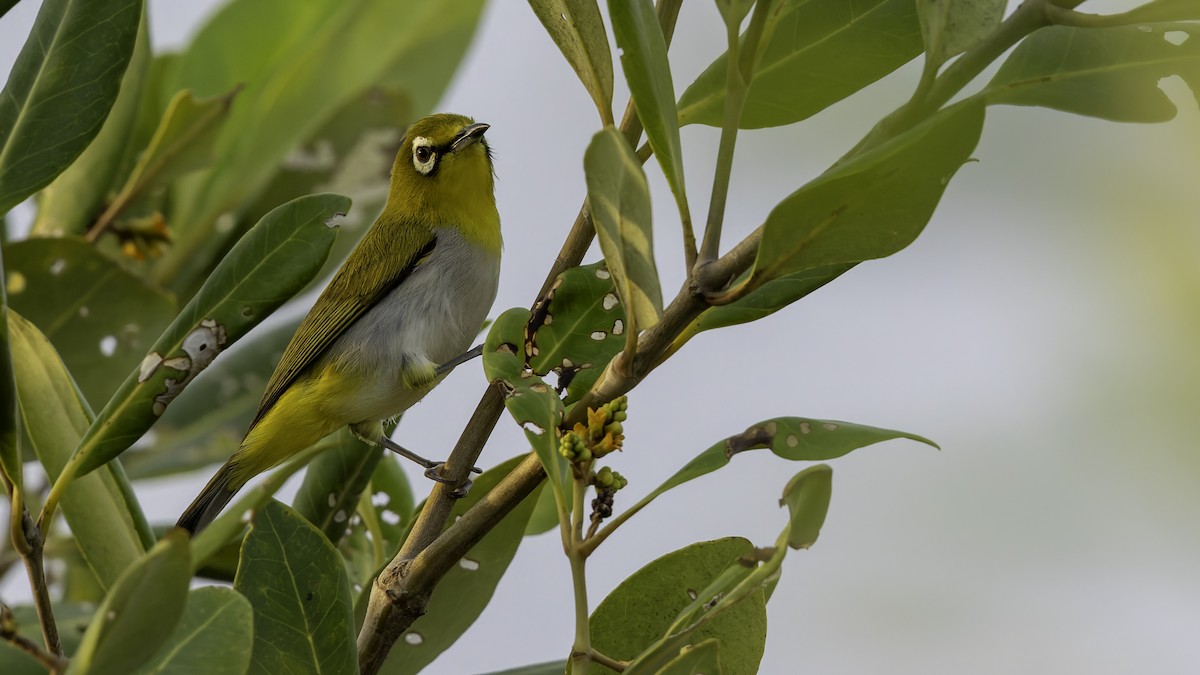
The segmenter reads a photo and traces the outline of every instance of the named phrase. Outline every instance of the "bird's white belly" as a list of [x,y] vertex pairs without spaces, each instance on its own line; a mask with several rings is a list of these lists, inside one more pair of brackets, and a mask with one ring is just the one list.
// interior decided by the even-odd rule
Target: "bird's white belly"
[[432,367],[446,362],[468,350],[484,321],[496,294],[499,260],[466,241],[453,229],[438,229],[435,250],[413,273],[347,329],[331,347],[324,360],[335,369],[353,375],[360,385],[346,401],[341,415],[353,422],[384,419],[400,414],[426,394],[433,386],[411,389],[404,384],[403,371],[416,367]]

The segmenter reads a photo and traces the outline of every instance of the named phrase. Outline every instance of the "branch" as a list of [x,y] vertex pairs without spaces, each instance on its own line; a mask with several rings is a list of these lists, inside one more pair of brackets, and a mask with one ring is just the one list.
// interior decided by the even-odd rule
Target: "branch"
[[66,659],[61,656],[46,652],[32,641],[17,633],[17,626],[10,608],[5,605],[0,605],[0,638],[22,651],[28,654],[49,670],[51,674],[55,675],[64,671],[67,665]]
[[[44,542],[40,531],[24,503],[19,497],[13,484],[4,476],[3,481],[7,492],[13,496],[12,504],[15,510],[19,505],[20,515],[15,512],[11,514],[11,537],[14,547],[21,556],[27,571],[46,651],[56,659],[63,659],[63,650],[53,612],[48,585],[46,578],[43,554]],[[58,672],[55,668],[51,668],[52,672]]]

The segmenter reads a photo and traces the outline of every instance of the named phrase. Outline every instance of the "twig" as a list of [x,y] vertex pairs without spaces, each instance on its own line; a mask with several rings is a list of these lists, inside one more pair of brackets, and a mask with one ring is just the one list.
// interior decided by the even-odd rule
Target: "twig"
[[22,651],[28,654],[44,666],[53,674],[62,673],[65,669],[68,661],[64,658],[47,652],[32,641],[17,633],[17,626],[10,608],[5,605],[0,605],[0,638]]
[[[27,571],[46,651],[55,657],[63,657],[63,651],[52,607],[43,558],[44,542],[40,531],[21,498],[14,498],[12,503],[20,507],[19,529],[17,529],[17,517],[13,514],[13,528],[10,533],[13,546],[21,556]],[[16,496],[16,490],[6,476],[2,478],[6,489],[10,495]]]
[[591,648],[589,653],[592,660],[599,664],[617,672],[623,672],[629,664],[626,662],[617,660],[607,656]]

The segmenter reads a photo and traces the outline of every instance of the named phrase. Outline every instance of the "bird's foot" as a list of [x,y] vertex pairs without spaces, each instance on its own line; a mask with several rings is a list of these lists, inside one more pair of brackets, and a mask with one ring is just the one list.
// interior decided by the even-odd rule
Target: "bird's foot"
[[[420,465],[425,468],[425,476],[433,481],[449,485],[455,483],[444,476],[445,462],[438,462],[424,458],[396,443],[386,436],[382,436],[379,442],[383,447]],[[466,495],[473,482],[469,479],[457,486],[452,494],[456,499]],[[481,468],[471,466],[470,473],[482,473]]]

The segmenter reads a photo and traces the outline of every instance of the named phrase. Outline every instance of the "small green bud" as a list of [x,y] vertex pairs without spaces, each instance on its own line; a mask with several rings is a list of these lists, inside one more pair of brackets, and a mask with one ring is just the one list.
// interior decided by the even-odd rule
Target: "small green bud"
[[601,488],[608,488],[614,485],[615,475],[609,467],[603,467],[595,474],[595,484]]

